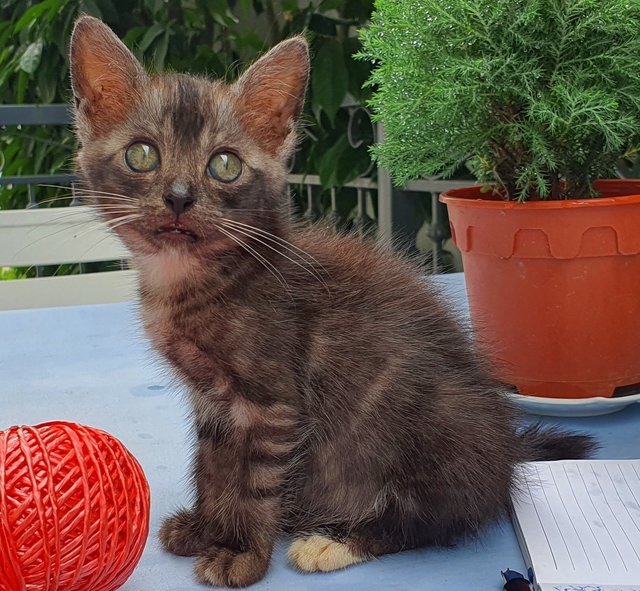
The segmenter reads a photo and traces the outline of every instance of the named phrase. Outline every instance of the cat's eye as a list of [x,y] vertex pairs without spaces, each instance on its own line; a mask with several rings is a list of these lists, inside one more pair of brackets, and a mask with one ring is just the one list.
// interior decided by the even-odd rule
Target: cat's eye
[[207,171],[210,176],[217,180],[224,182],[231,182],[236,180],[240,175],[242,171],[242,162],[239,157],[232,153],[228,152],[220,152],[212,156],[207,166]]
[[125,153],[125,160],[128,167],[135,172],[148,172],[157,168],[160,164],[159,154],[157,149],[153,146],[144,142],[136,142],[129,146]]

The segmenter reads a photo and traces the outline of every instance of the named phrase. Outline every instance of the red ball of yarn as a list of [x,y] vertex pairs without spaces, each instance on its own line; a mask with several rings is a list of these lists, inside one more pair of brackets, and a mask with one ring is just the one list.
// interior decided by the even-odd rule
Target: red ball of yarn
[[116,438],[100,430],[72,423],[53,422],[31,427],[13,427],[0,432],[0,591],[113,591],[122,585],[132,573],[143,551],[149,528],[149,487],[141,467],[132,455]]

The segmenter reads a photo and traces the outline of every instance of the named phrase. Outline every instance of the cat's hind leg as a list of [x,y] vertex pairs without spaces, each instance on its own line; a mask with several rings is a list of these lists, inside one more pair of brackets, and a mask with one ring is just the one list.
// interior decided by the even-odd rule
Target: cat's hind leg
[[449,546],[453,543],[452,530],[446,523],[429,521],[416,514],[391,505],[374,519],[349,527],[331,527],[320,529],[312,533],[297,534],[288,552],[290,563],[302,572],[330,572],[368,561],[384,555],[427,546]]
[[423,545],[423,540],[409,539],[399,529],[386,527],[385,523],[381,521],[366,524],[352,529],[347,533],[329,529],[314,534],[296,537],[287,554],[292,565],[302,572],[330,572],[368,561],[378,556],[395,553]]
[[328,572],[341,569],[369,560],[371,557],[362,552],[351,544],[349,538],[343,539],[324,534],[315,534],[297,539],[292,543],[288,553],[290,562],[299,570],[305,572]]

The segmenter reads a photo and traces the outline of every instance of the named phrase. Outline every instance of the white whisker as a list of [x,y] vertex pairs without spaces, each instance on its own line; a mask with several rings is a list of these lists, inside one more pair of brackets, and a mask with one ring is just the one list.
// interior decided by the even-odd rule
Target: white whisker
[[[73,218],[78,216],[79,211],[72,207],[66,208],[53,208],[60,211],[60,214],[48,221],[53,225],[61,224],[66,221],[72,222],[70,224],[66,223],[60,231],[62,231],[70,225],[81,225],[85,223],[84,215],[83,219],[73,222]],[[130,205],[114,204],[104,204],[102,205],[94,206],[95,209],[103,210],[111,215],[119,213],[125,213],[125,209],[132,211],[137,211],[138,208]],[[35,226],[28,231],[27,230],[27,235],[39,230],[41,227]],[[55,232],[49,235],[54,235],[59,232]]]
[[[138,204],[138,200],[134,198],[120,197],[96,194],[86,195],[78,192],[70,194],[64,195],[36,202],[36,204],[29,206],[28,209],[35,209],[42,205],[60,202],[63,202],[75,199],[97,199],[100,197],[104,197],[109,199],[109,201],[121,203],[131,204],[131,206]],[[102,205],[102,203],[90,203],[89,205],[93,207],[98,205]]]
[[235,220],[228,218],[221,218],[226,222],[251,230],[260,234],[265,238],[280,244],[291,252],[297,251],[299,253],[303,254],[325,271],[326,271],[321,263],[317,259],[307,252],[288,241],[261,228]]
[[[45,239],[65,231],[76,226],[82,226],[87,223],[85,219],[78,220],[74,222],[71,214],[65,214],[57,217],[51,220],[52,225],[63,226],[60,229],[43,236],[26,245],[24,248],[27,248]],[[27,232],[27,236],[43,229],[39,226],[35,226]],[[64,224],[63,220],[70,220]],[[21,249],[17,252],[20,252],[24,249]]]
[[89,226],[74,236],[74,238],[78,238],[105,226],[112,230],[126,223],[142,218],[142,214],[129,214],[106,221],[106,220],[99,221]]
[[[15,255],[21,254],[22,252],[44,240],[51,238],[61,233],[72,229],[76,226],[86,226],[86,220],[82,219],[74,222],[64,224],[60,223],[63,227],[57,230],[53,231],[41,236],[25,245],[16,251]],[[80,232],[68,238],[62,242],[67,242],[72,239],[80,237],[105,225],[112,227],[106,221],[98,221]],[[113,223],[118,224],[115,227],[122,224],[117,223],[127,218],[126,223],[143,216],[140,214],[129,214],[114,219]],[[26,235],[42,228],[34,227]],[[38,265],[31,265],[28,269],[33,268]],[[69,213],[66,217],[71,217],[72,213]]]
[[111,225],[107,224],[110,229],[113,230],[119,227],[137,219],[142,219],[143,216],[140,214],[130,214],[114,219],[114,223]]
[[[260,239],[256,233],[245,230],[223,222],[223,224],[227,229],[231,229],[258,242],[264,246],[270,249],[304,270],[323,284],[325,288],[328,288],[325,282],[315,269],[306,261],[296,253],[292,253],[300,258],[304,264],[293,259],[273,246]],[[286,249],[292,252],[291,249]]]
[[278,280],[286,291],[289,292],[289,287],[279,270],[269,261],[262,255],[239,238],[226,230],[218,226],[219,231],[231,239],[253,256]]
[[92,208],[100,212],[104,212],[109,213],[121,211],[124,212],[130,211],[139,212],[140,208],[136,206],[124,204],[106,204],[102,205],[91,206]]
[[28,205],[26,209],[37,209],[40,205],[59,202],[69,201],[73,199],[73,195],[69,194],[61,195],[56,197],[40,201],[36,201],[35,203]]
[[[77,189],[72,189],[71,194],[73,196],[78,196],[78,193],[92,193],[98,196],[102,196],[117,197],[137,202],[138,201],[136,198],[122,194],[87,188],[80,187]],[[40,184],[39,186],[45,187],[56,188],[64,188],[69,189],[69,187],[54,185]],[[87,198],[91,195],[86,195]]]
[[[105,235],[87,249],[84,253],[84,255],[85,255],[92,250],[102,243],[105,240],[109,238],[109,234],[105,233]],[[112,230],[123,225],[125,225],[133,220],[129,219],[123,221],[115,226],[111,227]]]
[[[124,203],[134,205],[139,205],[139,200],[135,198],[119,197],[107,195],[93,194],[79,194],[77,193],[73,196],[80,199],[97,199],[103,196],[108,203]],[[101,200],[97,202],[93,201],[86,205],[93,206],[102,204]]]

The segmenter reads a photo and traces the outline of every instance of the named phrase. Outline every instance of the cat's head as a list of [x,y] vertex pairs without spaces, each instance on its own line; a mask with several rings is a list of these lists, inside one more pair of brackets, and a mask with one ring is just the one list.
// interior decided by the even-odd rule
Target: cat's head
[[284,41],[256,62],[233,84],[180,74],[149,76],[134,56],[106,25],[94,18],[85,16],[77,20],[71,42],[71,68],[77,134],[81,144],[77,159],[80,175],[87,187],[88,198],[125,241],[134,254],[150,255],[168,251],[207,256],[238,247],[231,236],[240,236],[229,224],[234,221],[263,227],[276,223],[283,204],[287,163],[296,143],[296,122],[302,109],[309,71],[308,45],[301,36]]

